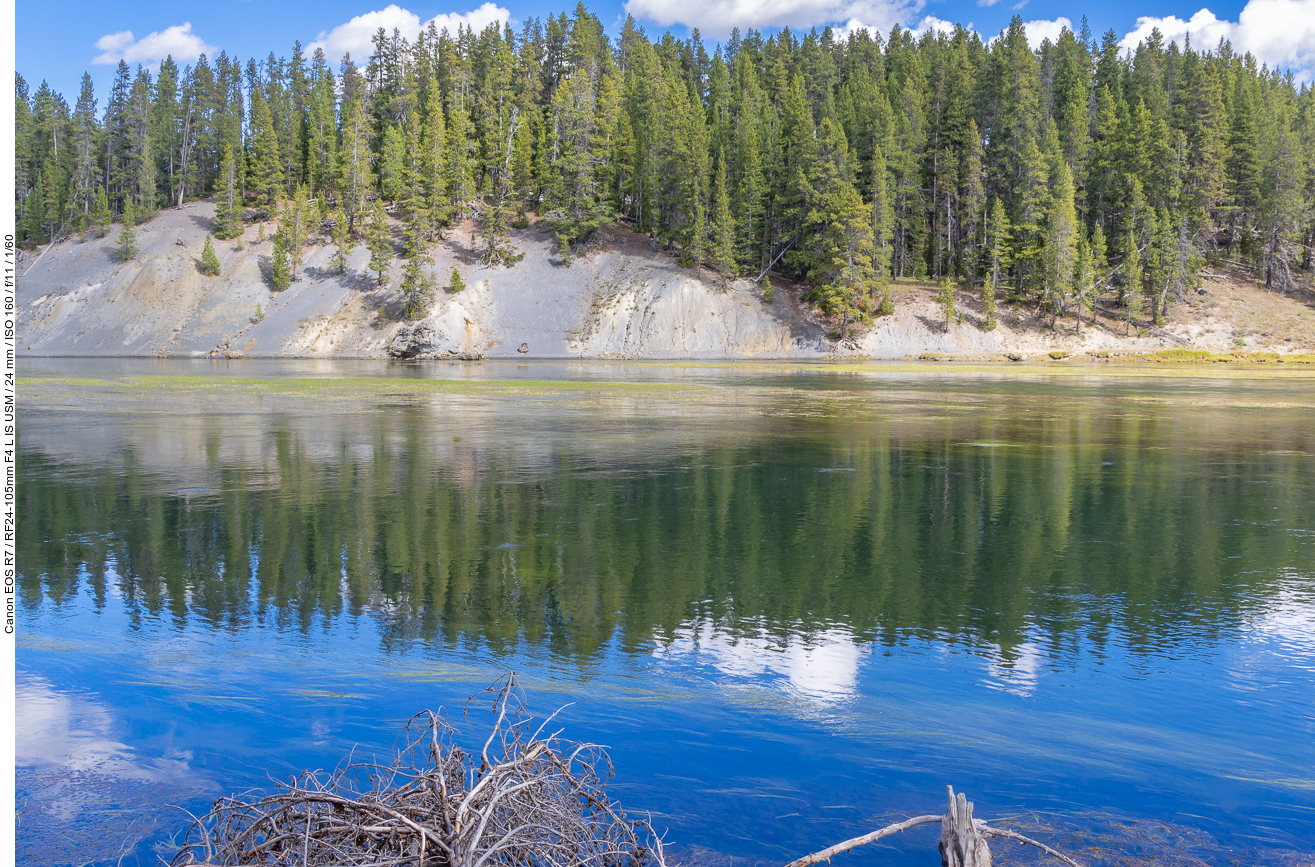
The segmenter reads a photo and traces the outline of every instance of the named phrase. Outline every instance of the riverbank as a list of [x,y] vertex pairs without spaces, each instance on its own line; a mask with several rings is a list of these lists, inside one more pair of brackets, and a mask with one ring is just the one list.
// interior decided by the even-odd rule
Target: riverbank
[[333,268],[335,249],[323,238],[311,240],[296,282],[281,293],[270,290],[273,225],[249,226],[240,238],[215,243],[221,276],[204,277],[197,267],[206,235],[213,230],[213,203],[202,201],[167,210],[137,229],[139,254],[126,264],[113,259],[119,228],[102,239],[58,243],[22,264],[18,292],[19,354],[41,356],[389,358],[466,356],[619,359],[788,359],[1059,360],[1081,356],[1101,361],[1139,355],[1152,362],[1192,360],[1156,354],[1185,348],[1241,361],[1276,361],[1315,353],[1315,302],[1266,292],[1241,270],[1207,277],[1201,291],[1174,307],[1164,329],[1138,328],[1101,314],[1078,330],[1072,319],[1053,328],[1028,305],[1000,304],[998,328],[984,332],[980,300],[960,292],[955,320],[947,326],[932,284],[900,281],[893,286],[896,314],[845,334],[799,300],[803,288],[778,279],[771,294],[746,279],[723,286],[713,273],[679,267],[673,254],[645,236],[616,225],[599,234],[597,244],[568,265],[560,259],[553,237],[532,227],[514,232],[513,242],[524,258],[511,268],[480,266],[473,224],[456,226],[432,253],[435,284],[445,287],[455,270],[468,288],[456,294],[440,288],[429,315],[419,322],[400,322],[400,261],[380,285],[367,274],[368,253],[362,244],[353,250],[346,275]]

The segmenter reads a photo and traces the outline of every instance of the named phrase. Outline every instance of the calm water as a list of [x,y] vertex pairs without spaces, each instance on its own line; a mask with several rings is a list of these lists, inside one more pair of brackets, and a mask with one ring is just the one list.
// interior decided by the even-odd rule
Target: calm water
[[[20,390],[19,859],[33,863],[151,863],[186,819],[167,803],[201,813],[214,798],[359,751],[387,751],[398,724],[417,710],[444,704],[458,718],[465,698],[508,669],[518,671],[540,712],[575,702],[563,715],[568,735],[609,745],[617,770],[611,791],[631,810],[651,812],[687,863],[775,865],[909,814],[940,811],[945,783],[970,793],[981,816],[1005,818],[1098,864],[1110,849],[1171,864],[1308,864],[1315,818],[1315,377],[1217,378],[1002,375],[867,368],[496,364],[430,367],[339,363],[27,361]],[[844,856],[836,865],[937,864],[933,830]],[[488,720],[481,710],[463,722],[473,738]],[[1001,844],[1001,862],[1029,860]]]

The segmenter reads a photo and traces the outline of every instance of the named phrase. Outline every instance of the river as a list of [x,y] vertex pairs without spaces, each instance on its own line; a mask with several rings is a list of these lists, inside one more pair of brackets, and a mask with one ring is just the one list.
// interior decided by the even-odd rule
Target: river
[[[942,810],[946,783],[970,794],[978,810],[1099,865],[1125,856],[1166,864],[1306,864],[1315,806],[1315,377],[1072,366],[503,363],[432,365],[336,361],[112,361],[27,359],[20,367],[18,737],[19,859],[28,864],[153,864],[188,820],[218,797],[360,753],[386,754],[410,714],[441,705],[472,739],[491,720],[466,698],[513,669],[541,714],[560,708],[566,736],[606,744],[616,767],[608,790],[630,811],[650,814],[684,864],[773,866],[905,816]],[[935,831],[915,831],[838,859],[836,867],[936,862]],[[1000,863],[1032,863],[1029,855],[997,843]]]

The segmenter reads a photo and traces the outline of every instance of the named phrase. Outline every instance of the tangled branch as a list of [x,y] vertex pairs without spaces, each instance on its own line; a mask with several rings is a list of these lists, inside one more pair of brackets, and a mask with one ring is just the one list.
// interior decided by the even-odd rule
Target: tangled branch
[[662,840],[647,821],[629,819],[604,791],[612,770],[606,751],[595,745],[563,741],[559,731],[544,735],[552,716],[535,726],[514,676],[509,674],[487,689],[497,718],[479,755],[470,754],[453,742],[458,733],[441,714],[426,710],[412,717],[400,733],[390,763],[354,762],[351,757],[333,773],[307,772],[280,783],[272,794],[250,793],[218,800],[211,811],[191,824],[171,865],[304,865],[308,867],[380,867],[409,864],[419,867],[666,867]]

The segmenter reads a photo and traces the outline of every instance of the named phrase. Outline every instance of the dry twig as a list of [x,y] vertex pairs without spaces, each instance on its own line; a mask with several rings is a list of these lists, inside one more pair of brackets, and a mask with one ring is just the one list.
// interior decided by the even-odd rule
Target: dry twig
[[410,864],[420,867],[665,867],[663,842],[647,821],[629,819],[604,791],[612,767],[605,752],[597,745],[566,742],[557,733],[541,737],[549,719],[535,729],[514,676],[509,674],[489,688],[497,720],[478,757],[454,744],[455,730],[440,713],[425,711],[413,717],[399,735],[393,759],[387,764],[348,761],[330,774],[308,772],[281,783],[272,794],[250,794],[217,800],[211,812],[193,822],[170,865],[304,865],[308,867],[356,867]]

